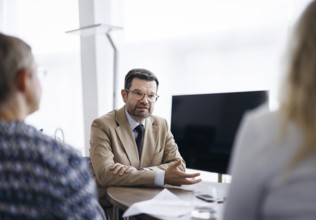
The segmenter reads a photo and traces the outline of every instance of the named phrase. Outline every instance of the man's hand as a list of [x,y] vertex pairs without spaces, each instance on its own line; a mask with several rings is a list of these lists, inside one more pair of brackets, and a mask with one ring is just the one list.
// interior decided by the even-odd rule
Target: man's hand
[[170,166],[165,172],[165,184],[174,185],[174,186],[189,185],[197,183],[201,181],[202,180],[198,178],[198,180],[196,177],[200,176],[200,173],[195,173],[189,174],[179,170],[177,167],[181,165],[181,161],[179,160]]
[[110,168],[111,169],[113,174],[116,175],[122,176],[122,175],[133,171],[134,170],[136,171],[137,169],[135,167],[127,165],[125,165],[118,163],[113,164]]

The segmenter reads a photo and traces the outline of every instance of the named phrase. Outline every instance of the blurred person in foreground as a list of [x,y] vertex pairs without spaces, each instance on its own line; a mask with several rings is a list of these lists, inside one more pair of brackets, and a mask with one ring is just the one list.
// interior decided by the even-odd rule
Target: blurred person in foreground
[[282,92],[280,98],[280,109],[271,113],[261,109],[247,115],[244,119],[237,138],[230,167],[232,178],[224,212],[224,220],[253,220],[257,219],[264,220],[316,220],[316,214],[316,86],[316,1],[312,1],[303,13],[298,22],[291,43],[288,63]]
[[37,67],[30,46],[20,39],[0,33],[0,219],[105,219],[104,214],[98,203],[95,183],[89,171],[88,164],[71,148],[39,132],[36,128],[24,123],[25,118],[39,108],[41,93],[41,88],[37,74]]
[[[107,187],[112,186],[132,186],[155,187],[162,187],[166,184],[179,186],[194,184],[201,181],[198,177],[200,173],[185,173],[185,163],[178,150],[178,147],[170,131],[166,120],[158,116],[152,115],[155,104],[159,96],[157,95],[159,82],[156,76],[148,70],[144,69],[132,69],[126,74],[124,87],[121,91],[121,95],[125,105],[121,108],[110,112],[94,120],[91,127],[90,150],[90,154],[92,165],[96,178],[99,189],[100,202],[104,208],[108,207],[106,192]],[[142,136],[139,147],[137,143],[139,136]],[[137,130],[140,126],[143,131],[140,135]]]

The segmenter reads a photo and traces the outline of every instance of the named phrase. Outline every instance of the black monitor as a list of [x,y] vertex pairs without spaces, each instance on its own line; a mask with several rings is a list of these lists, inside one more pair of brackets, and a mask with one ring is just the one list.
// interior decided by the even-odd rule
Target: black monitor
[[179,147],[180,152],[185,161],[188,168],[203,170],[223,174],[227,174],[227,170],[233,144],[241,119],[246,111],[253,109],[267,101],[268,97],[267,91],[248,91],[244,92],[215,93],[209,94],[185,95],[176,95],[172,97],[171,131]]

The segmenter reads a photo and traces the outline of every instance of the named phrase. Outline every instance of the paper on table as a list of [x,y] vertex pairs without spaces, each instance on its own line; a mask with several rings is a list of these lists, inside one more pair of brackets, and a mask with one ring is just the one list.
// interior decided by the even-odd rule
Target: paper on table
[[141,202],[136,203],[131,206],[127,209],[123,215],[124,218],[127,217],[144,213],[147,214],[154,216],[174,217],[178,217],[190,213],[191,209],[191,203],[188,201],[183,201],[166,189],[163,190],[163,191],[158,194],[152,199]]

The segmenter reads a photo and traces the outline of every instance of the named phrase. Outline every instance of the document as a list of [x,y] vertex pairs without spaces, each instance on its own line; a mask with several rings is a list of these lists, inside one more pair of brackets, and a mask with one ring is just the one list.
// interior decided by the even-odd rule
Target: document
[[167,189],[164,189],[152,199],[136,203],[131,206],[124,212],[123,217],[127,217],[140,214],[147,214],[151,215],[160,219],[166,219],[177,218],[181,216],[189,214],[191,211],[191,201],[183,201],[181,200]]

